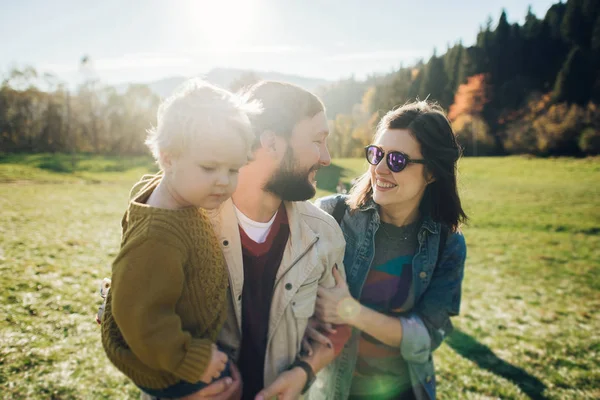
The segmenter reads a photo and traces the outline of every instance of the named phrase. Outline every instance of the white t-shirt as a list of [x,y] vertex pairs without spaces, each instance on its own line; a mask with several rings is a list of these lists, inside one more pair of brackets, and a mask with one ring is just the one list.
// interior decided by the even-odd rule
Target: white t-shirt
[[234,205],[235,212],[240,226],[248,236],[250,238],[257,243],[264,243],[269,233],[277,214],[277,211],[274,215],[269,221],[264,223],[255,221],[249,218],[244,214]]

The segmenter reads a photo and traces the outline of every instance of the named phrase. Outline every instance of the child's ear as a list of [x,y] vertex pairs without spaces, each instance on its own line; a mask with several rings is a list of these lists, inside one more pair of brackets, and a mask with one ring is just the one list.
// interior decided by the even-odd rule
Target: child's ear
[[160,151],[159,155],[160,161],[160,163],[164,170],[168,170],[172,167],[173,159],[172,155],[166,152]]

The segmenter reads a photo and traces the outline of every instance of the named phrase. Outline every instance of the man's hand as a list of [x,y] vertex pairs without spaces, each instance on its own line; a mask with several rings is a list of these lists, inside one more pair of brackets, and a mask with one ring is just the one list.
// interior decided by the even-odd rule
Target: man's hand
[[242,393],[242,382],[240,373],[236,366],[232,363],[230,363],[231,377],[228,377],[217,380],[195,394],[197,399],[216,400],[237,400],[241,399]]
[[299,398],[308,378],[305,371],[301,367],[296,367],[279,375],[277,379],[268,387],[259,392],[254,400],[270,400],[274,398],[278,400],[294,400]]

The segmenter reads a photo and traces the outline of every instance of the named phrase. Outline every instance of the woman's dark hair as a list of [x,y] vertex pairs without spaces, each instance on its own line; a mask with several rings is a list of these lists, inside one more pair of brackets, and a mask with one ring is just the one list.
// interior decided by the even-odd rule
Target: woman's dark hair
[[[462,152],[448,119],[439,105],[426,101],[417,101],[405,105],[389,112],[380,120],[375,136],[375,142],[386,130],[397,129],[403,129],[408,130],[420,145],[422,155],[426,162],[424,172],[432,174],[435,180],[427,186],[420,207],[422,213],[431,216],[434,221],[439,222],[449,227],[452,231],[456,231],[461,223],[466,222],[467,216],[462,207],[457,188],[457,164]],[[372,197],[373,193],[371,181],[371,175],[367,172],[361,176],[351,191],[348,203],[351,209],[356,209],[366,204]]]

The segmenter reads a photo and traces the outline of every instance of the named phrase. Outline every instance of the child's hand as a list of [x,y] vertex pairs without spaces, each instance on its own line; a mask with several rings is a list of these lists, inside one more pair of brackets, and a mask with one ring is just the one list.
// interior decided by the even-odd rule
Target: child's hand
[[103,302],[99,308],[96,317],[96,322],[101,325],[102,317],[102,316],[104,312],[106,304],[106,300],[111,284],[111,279],[107,278],[104,278],[100,286],[100,296],[104,299]]
[[216,345],[214,343],[212,346],[212,354],[211,359],[207,368],[201,379],[201,381],[208,384],[212,382],[213,379],[219,378],[221,374],[224,370],[228,361],[228,358],[226,354],[218,350]]

